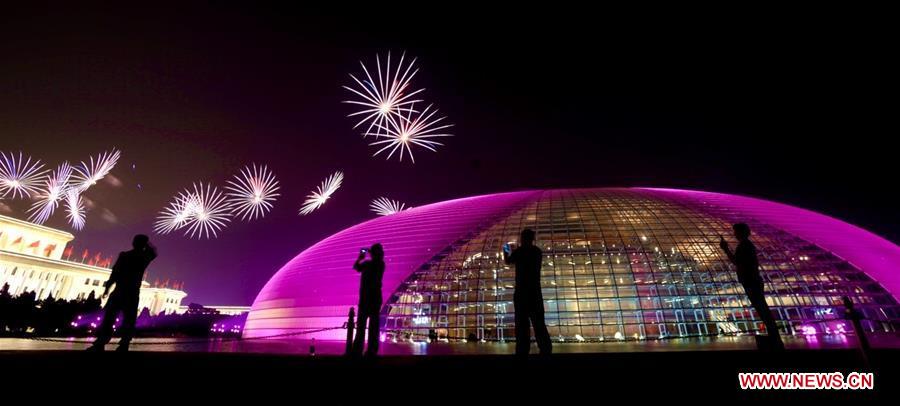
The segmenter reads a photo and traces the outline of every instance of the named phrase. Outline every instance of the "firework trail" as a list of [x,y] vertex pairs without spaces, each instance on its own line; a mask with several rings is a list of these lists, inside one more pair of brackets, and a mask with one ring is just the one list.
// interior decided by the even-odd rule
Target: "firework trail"
[[[412,59],[404,69],[405,52],[403,53],[392,75],[392,66],[389,52],[383,71],[380,57],[376,54],[376,71],[377,84],[364,63],[359,61],[365,75],[362,79],[350,74],[357,87],[343,86],[343,88],[351,92],[356,96],[356,100],[347,100],[342,102],[357,106],[358,110],[347,117],[363,117],[354,125],[354,129],[368,122],[368,128],[363,133],[364,137],[370,134],[378,135],[383,132],[379,129],[387,127],[386,122],[392,115],[401,120],[403,111],[412,112],[412,104],[423,101],[412,98],[425,89],[410,90],[410,82],[419,69],[412,70],[417,59]],[[372,133],[373,127],[377,131]]]
[[34,202],[28,212],[30,211],[29,220],[38,224],[43,224],[54,212],[58,206],[59,202],[64,196],[69,187],[69,183],[72,172],[72,167],[66,161],[48,176],[47,175],[45,189],[41,190],[38,196],[38,200]]
[[399,148],[399,159],[402,163],[405,149],[411,161],[415,163],[411,146],[418,146],[436,152],[435,147],[444,145],[432,139],[453,136],[453,135],[442,131],[454,125],[452,124],[440,124],[447,117],[443,116],[436,117],[437,109],[432,110],[430,105],[420,112],[409,111],[406,117],[399,119],[390,116],[387,120],[388,126],[378,128],[384,132],[380,135],[388,139],[373,141],[370,146],[382,146],[379,150],[374,153],[373,157],[385,151],[390,150],[386,159],[390,159]]
[[381,216],[385,216],[397,213],[405,209],[405,204],[402,203],[396,200],[392,200],[385,197],[381,197],[374,200],[370,203],[370,207],[372,211]]
[[227,191],[227,200],[232,209],[232,213],[236,216],[240,216],[242,220],[252,220],[258,217],[261,218],[273,207],[273,203],[280,194],[276,193],[279,189],[278,182],[272,172],[265,166],[257,166],[253,164],[242,169],[239,175],[235,175],[233,180],[228,182]]
[[330,198],[332,194],[340,188],[343,178],[343,174],[341,171],[337,171],[324,180],[318,187],[316,191],[311,192],[311,193],[304,202],[299,213],[301,215],[306,215],[314,211],[320,207]]
[[75,172],[74,177],[74,187],[81,191],[83,191],[94,185],[100,180],[104,178],[115,166],[121,155],[119,150],[114,149],[108,152],[104,152],[97,156],[96,160],[91,155],[89,162],[83,162],[74,168]]
[[85,205],[80,193],[76,188],[69,188],[66,192],[66,216],[69,223],[74,230],[82,230],[85,224]]
[[41,179],[48,171],[43,169],[44,165],[38,160],[32,161],[32,157],[26,157],[20,150],[18,158],[11,151],[8,156],[5,152],[0,152],[0,198],[12,197],[13,199],[31,197],[32,193],[36,194],[40,193]]

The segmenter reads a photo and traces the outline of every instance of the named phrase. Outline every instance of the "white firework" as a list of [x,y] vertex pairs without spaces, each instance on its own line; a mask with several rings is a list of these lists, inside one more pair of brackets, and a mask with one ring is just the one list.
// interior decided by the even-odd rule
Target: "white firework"
[[79,191],[75,188],[69,188],[66,192],[66,216],[69,223],[74,230],[82,230],[85,224],[85,214],[86,212],[84,202]]
[[74,168],[75,172],[74,177],[74,185],[79,191],[83,191],[94,185],[100,180],[104,178],[115,166],[121,155],[119,150],[114,149],[110,151],[102,153],[95,158],[91,156],[89,162],[83,162]]
[[299,213],[301,215],[306,215],[314,211],[320,207],[330,198],[332,194],[340,188],[343,178],[343,174],[341,171],[337,171],[324,180],[318,187],[316,191],[311,192],[307,197],[303,204]]
[[194,189],[192,192],[188,191],[194,200],[193,204],[189,204],[189,215],[185,225],[186,229],[185,234],[193,238],[213,238],[217,237],[217,233],[227,226],[231,219],[231,209],[230,205],[226,200],[226,196],[217,188],[209,184],[204,185],[202,182],[193,184]]
[[[350,74],[357,87],[343,86],[343,88],[357,95],[357,100],[347,100],[342,102],[359,106],[359,110],[348,115],[348,117],[361,117],[360,121],[354,125],[354,129],[368,122],[368,127],[363,135],[375,134],[377,136],[383,132],[381,128],[387,127],[386,122],[392,115],[402,120],[401,112],[412,112],[414,103],[423,101],[412,98],[425,89],[411,90],[410,82],[419,69],[412,69],[417,59],[413,58],[404,69],[405,52],[403,53],[396,67],[392,67],[389,52],[383,71],[380,57],[376,55],[377,84],[365,64],[359,61],[365,75],[360,79]],[[373,127],[377,131],[372,133]]]
[[167,234],[173,231],[178,230],[185,226],[195,211],[198,205],[198,200],[189,190],[178,194],[173,201],[158,214],[156,222],[154,224],[154,230],[160,234]]
[[406,209],[404,204],[396,200],[392,200],[385,197],[381,197],[374,200],[370,203],[370,207],[372,211],[381,216],[385,216],[397,213]]
[[265,166],[257,166],[253,164],[242,169],[239,175],[235,175],[233,180],[228,182],[227,191],[228,201],[235,216],[240,216],[242,220],[252,220],[258,217],[262,217],[273,207],[273,203],[280,194],[276,193],[279,189],[278,182],[272,172]]
[[387,118],[388,127],[378,127],[385,132],[380,136],[389,138],[370,143],[371,146],[382,146],[379,150],[374,153],[373,157],[385,151],[390,150],[387,156],[389,160],[399,148],[399,159],[402,163],[405,149],[413,163],[415,163],[411,146],[419,146],[435,152],[435,147],[444,145],[432,139],[454,136],[443,131],[454,124],[444,124],[440,123],[447,117],[443,116],[436,117],[437,109],[432,110],[432,104],[420,112],[408,111],[407,116],[400,119],[392,117]]
[[20,150],[18,157],[11,151],[8,156],[5,152],[0,152],[0,198],[12,197],[13,199],[31,197],[32,193],[39,194],[42,182],[42,178],[47,172],[40,160],[34,160],[30,157],[26,157]]
[[43,224],[55,211],[68,189],[72,172],[72,168],[66,161],[50,174],[46,177],[45,188],[39,192],[37,201],[34,202],[29,210],[29,220],[38,224]]

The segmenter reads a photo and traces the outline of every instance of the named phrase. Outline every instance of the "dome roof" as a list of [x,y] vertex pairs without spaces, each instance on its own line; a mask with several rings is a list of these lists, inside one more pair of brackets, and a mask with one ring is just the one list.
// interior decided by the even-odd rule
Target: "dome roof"
[[[516,238],[523,226],[536,229],[545,260],[542,280],[551,333],[562,337],[617,338],[641,338],[675,334],[688,313],[700,327],[685,327],[688,336],[732,329],[753,330],[753,315],[748,313],[729,267],[718,249],[718,235],[729,236],[732,222],[750,223],[768,285],[787,297],[805,293],[809,299],[778,303],[785,311],[783,320],[806,320],[809,305],[834,305],[834,295],[867,296],[858,301],[886,306],[888,313],[896,311],[900,280],[894,269],[900,261],[900,247],[863,229],[808,210],[749,197],[685,190],[637,188],[607,188],[524,191],[470,197],[430,204],[357,224],[316,243],[285,264],[267,283],[254,302],[243,333],[247,337],[266,336],[341,325],[357,301],[359,276],[351,267],[360,249],[379,241],[386,249],[383,287],[387,331],[439,329],[448,337],[506,338],[512,325],[511,309],[512,271],[498,260],[501,245]],[[343,330],[318,334],[322,338],[343,338]],[[747,320],[728,312],[740,308]],[[795,309],[798,318],[793,317],[788,309]]]

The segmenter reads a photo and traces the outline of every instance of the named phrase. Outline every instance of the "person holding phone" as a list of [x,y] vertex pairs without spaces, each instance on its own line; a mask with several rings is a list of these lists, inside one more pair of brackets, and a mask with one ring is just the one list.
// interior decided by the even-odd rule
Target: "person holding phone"
[[[382,301],[382,281],[385,270],[384,253],[381,243],[376,243],[370,249],[364,248],[360,250],[358,257],[352,268],[361,274],[357,324],[355,337],[352,348],[353,354],[358,356],[363,354],[364,340],[366,336],[365,330],[368,323],[368,346],[365,352],[366,356],[376,356],[379,344],[380,312]],[[367,255],[371,256],[369,260],[365,260]]]
[[515,266],[515,287],[514,296],[516,343],[516,355],[525,356],[529,355],[531,338],[530,327],[533,326],[536,340],[541,355],[550,355],[552,351],[552,345],[544,317],[544,305],[541,292],[540,275],[542,263],[542,250],[535,245],[535,232],[530,229],[524,229],[521,234],[520,246],[513,250],[510,244],[504,244],[503,253],[506,264]]

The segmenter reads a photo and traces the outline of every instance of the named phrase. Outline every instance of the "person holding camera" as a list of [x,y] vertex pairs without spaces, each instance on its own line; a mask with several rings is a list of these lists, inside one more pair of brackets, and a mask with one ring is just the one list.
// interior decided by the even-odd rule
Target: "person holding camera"
[[732,225],[734,235],[739,243],[733,252],[724,238],[720,236],[720,247],[736,268],[738,280],[743,287],[753,308],[763,321],[769,338],[769,347],[776,350],[784,350],[784,345],[779,334],[778,328],[764,295],[764,283],[760,273],[756,247],[750,239],[751,232],[749,226],[743,222]]
[[[106,344],[110,341],[113,331],[113,326],[119,313],[122,312],[121,338],[117,351],[128,351],[134,332],[138,309],[141,285],[146,268],[157,256],[157,250],[149,241],[148,236],[140,234],[133,237],[132,250],[121,252],[113,267],[109,278],[104,284],[105,289],[102,297],[109,297],[105,305],[103,322],[98,330],[97,338],[93,344],[88,350],[95,351],[103,351]],[[115,288],[110,295],[110,289],[115,284]]]
[[530,329],[533,327],[540,354],[545,356],[552,354],[552,345],[544,317],[544,302],[542,298],[541,284],[542,250],[534,244],[536,233],[530,229],[524,229],[521,233],[520,246],[513,250],[509,243],[503,245],[503,256],[506,264],[515,266],[515,287],[514,296],[516,343],[516,356],[526,356],[530,353],[531,334]]
[[[365,352],[365,356],[373,356],[377,355],[379,343],[379,335],[380,322],[379,318],[382,301],[382,279],[385,271],[384,252],[381,243],[376,243],[369,249],[361,249],[358,257],[352,268],[361,274],[357,324],[355,338],[353,342],[353,354],[358,356],[363,354],[364,340],[366,335],[365,331],[368,322],[368,347]],[[371,259],[366,260],[367,253]]]

